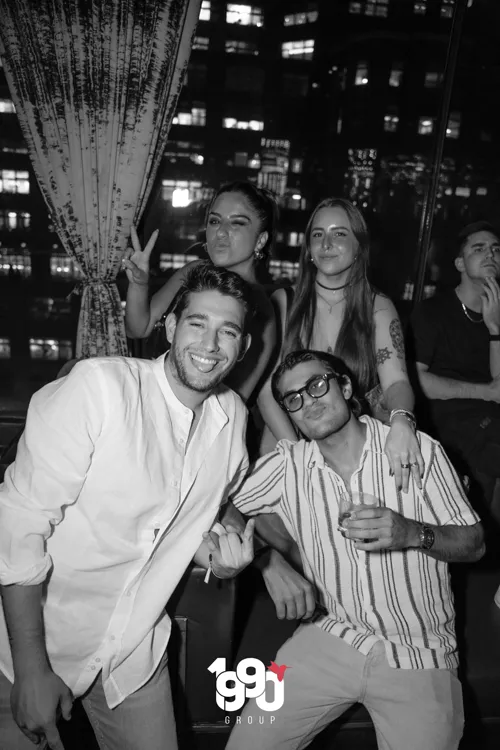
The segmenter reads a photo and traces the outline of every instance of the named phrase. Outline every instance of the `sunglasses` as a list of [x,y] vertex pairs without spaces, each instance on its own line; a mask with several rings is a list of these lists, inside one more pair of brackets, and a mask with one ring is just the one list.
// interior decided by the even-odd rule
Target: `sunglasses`
[[308,380],[303,387],[295,391],[290,391],[285,394],[279,402],[281,407],[287,412],[292,413],[299,411],[303,406],[303,393],[306,392],[311,398],[318,399],[326,395],[330,389],[330,380],[334,379],[338,381],[342,376],[337,373],[333,372],[318,376],[314,376]]

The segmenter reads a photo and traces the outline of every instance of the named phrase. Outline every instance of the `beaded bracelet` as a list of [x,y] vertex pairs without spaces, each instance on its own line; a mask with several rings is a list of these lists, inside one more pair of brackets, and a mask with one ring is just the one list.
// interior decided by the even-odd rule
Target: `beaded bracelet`
[[389,423],[392,424],[393,419],[396,415],[400,415],[405,417],[411,424],[414,430],[416,427],[416,420],[414,415],[411,411],[404,409],[393,409],[390,414]]

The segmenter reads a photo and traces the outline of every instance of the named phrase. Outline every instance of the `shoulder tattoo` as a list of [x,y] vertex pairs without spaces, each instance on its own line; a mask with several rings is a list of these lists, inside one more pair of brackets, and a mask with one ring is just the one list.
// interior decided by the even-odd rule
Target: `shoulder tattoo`
[[404,360],[405,358],[405,349],[403,333],[401,324],[399,318],[394,318],[391,322],[389,327],[389,331],[392,343],[397,355],[397,357]]
[[391,357],[391,351],[386,347],[384,348],[378,349],[375,356],[376,362],[377,365],[381,365]]

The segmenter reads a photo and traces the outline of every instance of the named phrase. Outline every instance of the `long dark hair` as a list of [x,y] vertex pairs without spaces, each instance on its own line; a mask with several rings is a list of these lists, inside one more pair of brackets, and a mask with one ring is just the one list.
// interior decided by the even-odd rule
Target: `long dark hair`
[[257,278],[263,283],[268,283],[267,268],[269,258],[275,245],[279,218],[279,210],[275,196],[268,189],[257,186],[247,181],[234,181],[222,185],[214,194],[207,208],[205,219],[205,225],[207,224],[209,215],[216,200],[224,193],[238,193],[244,196],[256,213],[260,221],[260,232],[267,231],[268,235],[266,243],[261,250],[262,257],[255,259]]
[[374,328],[373,321],[373,308],[375,293],[367,278],[367,272],[369,256],[369,235],[365,221],[360,211],[349,201],[339,198],[331,197],[322,201],[314,210],[306,228],[299,263],[299,271],[294,299],[289,312],[284,345],[284,356],[296,349],[310,349],[314,323],[317,310],[317,301],[315,289],[316,268],[311,261],[310,246],[310,236],[314,219],[318,211],[323,208],[341,208],[346,212],[354,235],[358,243],[357,253],[349,274],[349,283],[345,293],[346,304],[334,354],[344,361],[355,377],[355,388],[364,395],[376,384],[377,378],[373,339]]

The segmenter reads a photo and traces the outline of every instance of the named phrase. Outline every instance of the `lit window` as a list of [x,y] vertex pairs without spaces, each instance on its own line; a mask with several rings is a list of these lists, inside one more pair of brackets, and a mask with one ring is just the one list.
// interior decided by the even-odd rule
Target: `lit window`
[[25,194],[29,193],[30,186],[29,183],[29,174],[27,171],[9,170],[4,169],[0,171],[0,192],[9,193],[18,193]]
[[399,121],[399,116],[391,113],[384,116],[384,131],[389,132],[396,132],[398,127]]
[[0,101],[0,113],[14,113],[16,112],[14,104],[11,99],[5,99],[1,98]]
[[471,191],[469,187],[467,186],[458,186],[455,190],[455,195],[459,197],[470,197]]
[[197,126],[204,126],[206,123],[206,109],[203,107],[195,107],[193,106],[190,112],[178,112],[174,117],[172,123],[174,125]]
[[432,70],[434,71],[427,71],[425,74],[425,80],[424,85],[428,88],[433,88],[437,87],[441,85],[443,80],[443,73],[438,71]]
[[246,167],[248,163],[248,153],[246,152],[236,152],[235,155],[234,162],[234,166]]
[[209,46],[209,39],[210,38],[206,37],[195,36],[194,38],[192,50],[208,50]]
[[301,158],[292,158],[290,164],[290,172],[298,174],[302,172],[303,163],[303,159]]
[[455,0],[442,0],[440,13],[442,18],[453,18],[453,13],[455,2]]
[[449,116],[448,123],[446,131],[446,137],[457,139],[460,135],[461,113],[459,112],[451,112]]
[[359,86],[363,85],[367,85],[369,81],[368,74],[368,65],[366,61],[360,61],[358,64],[356,69],[354,85]]
[[389,79],[389,85],[392,87],[400,87],[403,75],[403,63],[395,63],[392,68]]
[[308,23],[313,23],[317,21],[318,15],[317,7],[314,5],[308,11],[291,14],[284,15],[284,26],[302,25]]
[[6,209],[2,210],[0,208],[0,228],[3,228],[11,230],[29,228],[30,224],[30,214],[27,212],[11,211]]
[[387,17],[389,0],[357,0],[349,2],[349,13],[354,14],[359,14],[363,13],[368,16],[372,16]]
[[2,146],[1,151],[5,153],[13,153],[28,154],[28,150],[27,147],[21,146]]
[[298,277],[299,263],[285,260],[279,260],[271,259],[269,263],[269,271],[272,277],[275,281],[281,278],[285,278],[293,281]]
[[249,5],[231,4],[227,4],[226,22],[229,24],[252,25],[260,27],[263,25],[263,18],[261,9]]
[[419,120],[418,129],[418,133],[424,135],[430,135],[433,131],[434,122],[433,118],[427,117],[420,117]]
[[312,59],[314,50],[314,38],[309,40],[305,40],[286,42],[282,44],[282,57],[285,58],[308,59]]
[[6,338],[0,338],[0,359],[9,359],[11,356],[11,350],[10,339]]
[[261,165],[261,162],[260,155],[256,153],[249,161],[248,164],[249,168],[254,169],[260,169]]
[[199,260],[199,256],[190,254],[173,254],[161,253],[159,261],[159,267],[161,271],[168,270],[176,270],[182,268],[189,263]]
[[210,0],[202,0],[199,18],[200,21],[209,21],[211,14],[211,5]]
[[288,243],[287,241],[288,246],[292,247],[296,247],[301,245],[303,241],[304,237],[304,234],[299,232],[290,232],[288,236]]
[[421,15],[425,15],[427,10],[427,0],[421,0],[414,2],[413,10],[414,14]]
[[29,338],[30,355],[32,359],[55,360],[70,360],[73,356],[71,340],[62,340],[39,338]]
[[71,314],[71,303],[67,298],[63,298],[35,297],[30,306],[30,317],[35,320],[57,320],[68,319]]
[[486,187],[478,187],[476,191],[476,194],[479,196],[483,196],[487,195],[488,191]]
[[251,42],[248,42],[236,40],[227,40],[225,43],[225,49],[226,53],[241,54],[245,54],[258,55],[258,50],[257,45]]
[[19,275],[25,277],[29,277],[31,274],[31,258],[29,253],[20,253],[10,249],[0,250],[0,275],[7,276],[11,274]]
[[247,130],[247,129],[259,131],[264,129],[264,122],[256,120],[245,121],[230,117],[224,117],[223,120],[223,127],[230,129],[242,129]]
[[65,253],[55,253],[51,255],[50,262],[50,266],[51,276],[60,279],[76,280],[85,277],[78,263]]
[[162,199],[171,201],[173,207],[185,207],[201,198],[201,182],[197,181],[177,180],[170,180],[164,179],[162,182]]
[[306,199],[302,197],[300,193],[296,192],[286,194],[283,198],[283,204],[285,208],[293,210],[306,210]]

